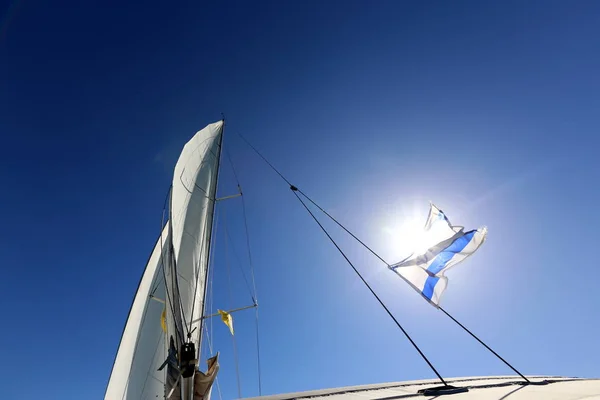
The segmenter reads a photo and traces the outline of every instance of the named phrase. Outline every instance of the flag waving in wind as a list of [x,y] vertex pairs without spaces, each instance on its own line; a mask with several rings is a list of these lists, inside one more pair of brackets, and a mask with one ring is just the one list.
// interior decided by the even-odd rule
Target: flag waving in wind
[[229,329],[232,335],[234,335],[233,323],[233,319],[230,313],[227,312],[222,310],[217,310],[220,315],[222,320]]
[[430,210],[421,241],[427,250],[412,254],[400,262],[389,267],[414,288],[433,306],[438,307],[441,296],[447,286],[447,277],[443,275],[447,270],[459,263],[476,251],[485,240],[487,233],[487,228],[482,228],[465,232],[463,227],[452,225],[442,210],[431,204]]

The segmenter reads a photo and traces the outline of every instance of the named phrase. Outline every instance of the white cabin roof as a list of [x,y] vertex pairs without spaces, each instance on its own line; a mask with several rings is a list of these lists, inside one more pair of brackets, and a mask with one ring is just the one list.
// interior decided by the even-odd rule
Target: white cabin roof
[[253,400],[325,399],[330,400],[391,400],[410,399],[469,400],[473,399],[482,400],[521,400],[525,399],[538,400],[573,400],[577,399],[600,400],[600,379],[591,379],[544,376],[527,376],[533,382],[539,382],[548,381],[547,385],[523,385],[523,380],[518,377],[510,376],[497,376],[495,377],[477,377],[446,379],[449,385],[457,387],[468,387],[470,391],[436,397],[435,394],[424,396],[418,390],[440,386],[439,380],[423,380],[345,387],[312,391],[257,397]]

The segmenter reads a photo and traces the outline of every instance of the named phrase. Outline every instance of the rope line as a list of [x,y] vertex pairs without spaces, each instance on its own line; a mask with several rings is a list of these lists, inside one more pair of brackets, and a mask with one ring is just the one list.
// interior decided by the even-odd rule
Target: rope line
[[[526,377],[479,338],[450,314],[442,307],[438,305],[439,309],[452,320],[487,349],[489,351],[499,359],[528,383],[531,381]],[[390,268],[390,264],[385,261],[380,255],[373,250],[338,221],[304,193],[302,191],[298,190],[303,196],[334,222],[365,248]]]
[[[390,264],[385,261],[382,257],[339,222],[303,192],[289,182],[290,181],[278,170],[243,136],[239,133],[237,133],[240,138],[283,180],[290,186],[296,196],[303,204],[312,216],[312,213],[300,198],[296,192],[297,191],[340,227],[353,238],[381,261],[389,268]],[[464,330],[481,344],[494,355],[526,381],[527,384],[532,383],[525,376],[493,350],[479,338],[456,319],[444,309],[440,306],[438,306],[439,309]]]
[[327,231],[305,203],[296,192],[295,187],[291,187],[293,193],[313,219],[319,226],[346,261],[365,285],[394,322],[426,362],[430,368],[445,386],[449,386],[440,374],[402,326],[383,302],[356,268],[336,242]]
[[261,158],[262,158],[265,163],[269,166],[270,166],[272,170],[278,174],[289,186],[293,186],[290,181],[273,166],[256,148],[243,136],[239,133],[237,133],[240,138]]
[[228,238],[233,253],[237,262],[236,264],[238,267],[242,275],[248,291],[252,300],[253,302],[254,300],[254,296],[251,289],[250,284],[242,267],[240,258],[233,244],[233,241],[231,237],[227,228],[228,227],[225,227],[225,231]]
[[[242,203],[244,223],[245,228],[249,262],[250,266],[252,284],[254,293],[253,298],[254,304],[258,305],[258,297],[257,293],[254,269],[251,252],[250,240],[246,209],[244,196],[242,194]],[[262,394],[262,384],[261,367],[260,352],[259,315],[259,311],[258,307],[255,307],[255,319],[256,337],[257,359],[257,364],[259,396],[263,395]]]
[[[237,343],[235,334],[231,334],[233,346],[237,385],[238,393],[238,398],[242,398],[241,391],[241,384],[239,368],[239,359],[237,347]],[[228,245],[227,236],[226,234],[224,246],[225,250],[225,261],[228,280],[229,285],[229,296],[230,308],[232,307],[233,301],[233,295],[231,281],[230,265],[229,261],[228,252]],[[223,218],[225,229],[226,230],[227,223],[226,214],[225,210],[223,210]]]
[[227,158],[229,161],[230,165],[231,165],[234,177],[235,180],[239,190],[241,195],[241,188],[239,179],[233,163],[232,159],[228,150],[226,149],[225,148],[225,153]]
[[315,202],[307,195],[302,191],[298,188],[298,192],[303,196],[334,222],[354,239],[381,261],[389,267],[391,265],[385,261],[381,256],[373,250],[338,221],[326,211]]
[[532,382],[520,372],[503,358],[480,339],[473,333],[463,325],[444,309],[440,306],[439,309],[467,332],[488,350],[509,367],[528,383]]
[[[251,294],[252,299],[255,305],[258,305],[258,300],[254,268],[251,250],[249,230],[248,224],[245,198],[241,186],[235,167],[229,152],[225,148],[225,152],[230,164],[241,196],[246,242],[252,285],[253,290]],[[261,369],[260,350],[259,317],[259,312],[258,307],[255,307],[255,320],[257,359],[257,369],[259,396],[262,396],[262,382]],[[244,278],[247,284],[245,273]]]

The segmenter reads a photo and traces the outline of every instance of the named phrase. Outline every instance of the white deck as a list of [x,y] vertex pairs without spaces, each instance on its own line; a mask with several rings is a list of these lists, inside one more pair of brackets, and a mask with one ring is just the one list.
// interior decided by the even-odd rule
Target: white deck
[[440,382],[436,380],[411,381],[338,388],[260,397],[253,398],[257,400],[322,399],[331,400],[383,400],[410,399],[469,400],[473,399],[490,400],[521,400],[525,399],[540,400],[562,399],[567,400],[584,399],[589,400],[600,399],[600,379],[586,379],[576,378],[528,376],[531,381],[535,382],[548,381],[548,385],[522,385],[523,380],[518,377],[512,376],[508,377],[478,377],[446,379],[449,384],[458,387],[469,387],[468,392],[440,396],[432,395],[427,397],[417,392],[422,389],[439,386]]

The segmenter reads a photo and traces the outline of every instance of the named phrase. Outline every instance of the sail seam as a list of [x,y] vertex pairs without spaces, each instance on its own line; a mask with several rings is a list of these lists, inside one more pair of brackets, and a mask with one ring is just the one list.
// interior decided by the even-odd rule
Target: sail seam
[[[149,375],[156,379],[161,383],[157,378],[150,374],[153,365],[151,362],[146,375],[146,378],[142,387],[142,389],[140,399],[142,399],[145,391],[146,386],[148,379]],[[155,360],[159,345],[161,341],[162,336],[159,336],[159,339],[155,347],[154,356],[153,354],[152,360]]]

